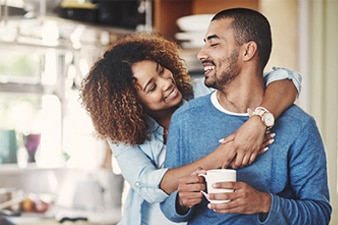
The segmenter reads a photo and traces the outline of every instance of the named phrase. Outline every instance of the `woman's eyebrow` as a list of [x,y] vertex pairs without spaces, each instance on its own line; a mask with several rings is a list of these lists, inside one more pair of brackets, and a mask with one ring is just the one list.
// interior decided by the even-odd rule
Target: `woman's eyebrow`
[[156,63],[156,72],[158,72],[159,73],[161,69],[162,66],[160,65],[162,64]]
[[142,84],[139,83],[137,78],[135,77],[133,77],[134,81],[133,81],[135,86],[144,91],[145,92],[147,87],[152,81],[152,79],[151,79],[146,83],[144,87],[143,88]]

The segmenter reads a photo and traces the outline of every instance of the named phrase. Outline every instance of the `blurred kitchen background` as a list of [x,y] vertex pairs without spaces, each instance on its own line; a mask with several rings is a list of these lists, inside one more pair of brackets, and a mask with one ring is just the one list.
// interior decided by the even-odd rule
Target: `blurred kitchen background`
[[37,224],[70,218],[81,221],[85,224],[116,224],[122,213],[124,181],[112,159],[111,152],[105,142],[97,139],[89,118],[79,103],[78,89],[81,81],[86,75],[90,67],[108,45],[123,35],[135,32],[159,31],[168,38],[182,45],[182,56],[187,62],[191,76],[202,76],[202,69],[196,58],[196,54],[202,45],[203,30],[211,15],[223,9],[234,7],[249,7],[263,12],[271,22],[273,37],[273,49],[271,59],[266,69],[270,71],[272,66],[286,67],[300,72],[303,78],[301,94],[296,103],[315,117],[323,137],[327,152],[331,198],[334,210],[331,224],[338,224],[337,167],[337,117],[338,25],[338,0],[158,0],[0,0],[0,214],[21,214],[14,219],[16,224]]

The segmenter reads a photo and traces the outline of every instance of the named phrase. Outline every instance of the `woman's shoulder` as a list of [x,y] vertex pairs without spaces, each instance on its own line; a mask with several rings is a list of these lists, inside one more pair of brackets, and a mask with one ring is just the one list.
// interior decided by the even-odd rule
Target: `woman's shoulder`
[[205,95],[208,94],[214,90],[214,89],[206,87],[204,83],[204,78],[202,77],[195,77],[197,78],[192,78],[192,85],[194,94],[194,98],[197,98]]

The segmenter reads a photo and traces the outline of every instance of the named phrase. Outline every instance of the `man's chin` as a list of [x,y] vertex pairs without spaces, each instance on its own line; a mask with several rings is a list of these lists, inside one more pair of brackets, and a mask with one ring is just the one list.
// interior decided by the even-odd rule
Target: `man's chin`
[[205,86],[209,87],[213,87],[213,83],[211,81],[209,77],[209,80],[207,76],[204,81]]

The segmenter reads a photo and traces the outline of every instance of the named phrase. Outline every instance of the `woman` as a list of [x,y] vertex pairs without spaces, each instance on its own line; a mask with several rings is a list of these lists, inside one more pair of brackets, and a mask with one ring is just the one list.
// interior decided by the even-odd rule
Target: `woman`
[[[84,106],[89,113],[99,137],[108,140],[124,177],[131,186],[125,205],[126,211],[120,224],[158,224],[158,220],[163,224],[171,224],[161,213],[158,204],[177,188],[178,178],[191,173],[198,167],[202,167],[206,169],[225,167],[229,166],[236,167],[244,166],[254,161],[257,155],[263,153],[266,145],[271,144],[273,140],[263,141],[266,128],[261,122],[259,117],[253,116],[237,131],[229,137],[213,152],[207,156],[193,163],[180,168],[171,169],[161,168],[164,160],[166,138],[171,116],[180,105],[191,98],[200,96],[211,91],[203,85],[200,80],[191,81],[183,60],[179,56],[179,47],[174,43],[154,34],[134,34],[118,40],[105,52],[104,56],[95,63],[88,76],[84,79],[81,90],[81,94]],[[284,80],[271,83],[266,90],[267,96],[261,105],[270,109],[276,117],[294,102],[298,92],[293,84],[284,78],[294,79],[296,84],[301,81],[299,75],[284,69],[279,69],[269,74],[269,82],[280,79]],[[278,105],[274,104],[278,98]]]

